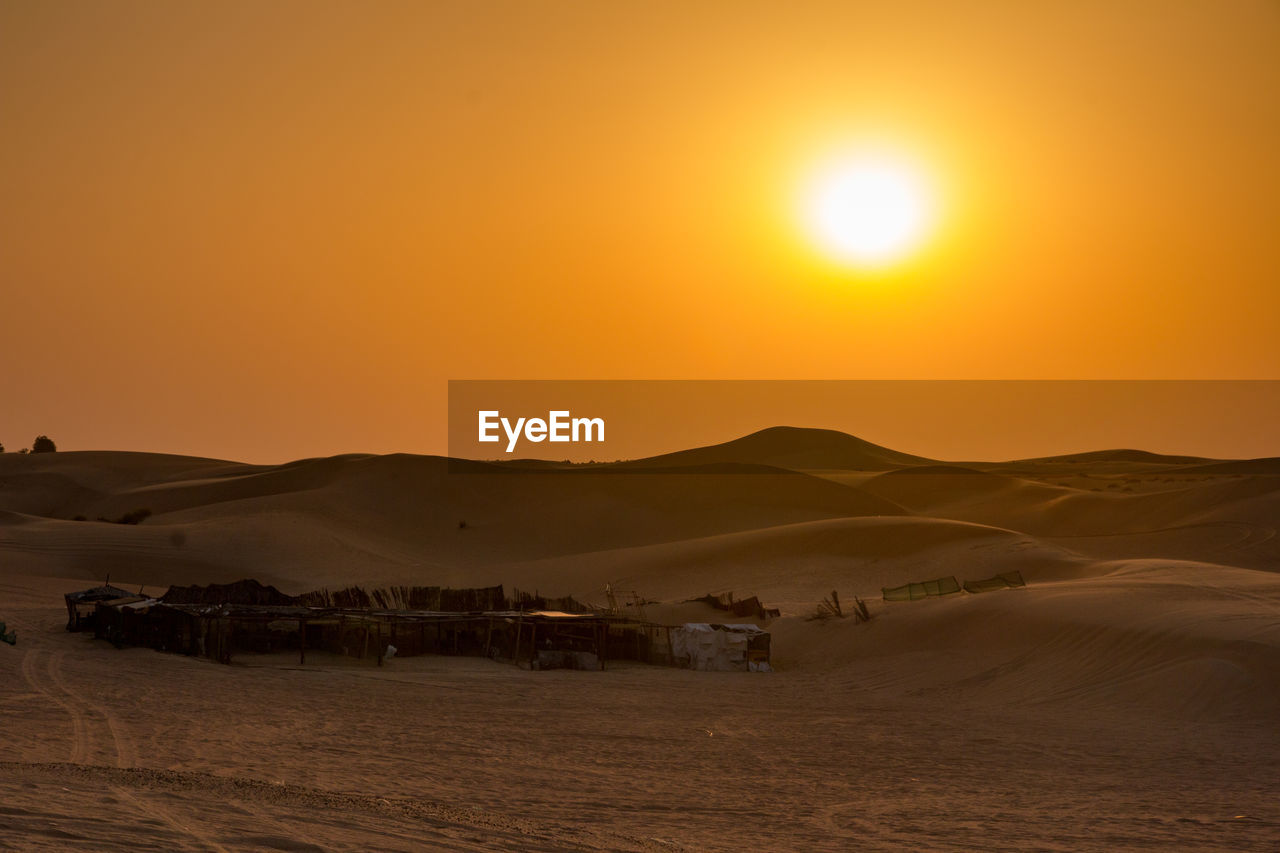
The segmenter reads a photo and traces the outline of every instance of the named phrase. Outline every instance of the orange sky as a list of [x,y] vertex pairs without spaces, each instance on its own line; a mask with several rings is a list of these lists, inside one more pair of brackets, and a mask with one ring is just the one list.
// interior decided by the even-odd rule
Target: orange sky
[[[1272,2],[893,3],[483,2],[472,3],[0,2],[0,441],[12,450],[47,432],[65,449],[149,449],[270,462],[338,452],[444,452],[446,380],[486,378],[1279,378],[1280,6]],[[835,148],[871,138],[927,163],[944,199],[943,225],[924,255],[891,273],[868,278],[825,262],[798,235],[791,201],[804,171]]]

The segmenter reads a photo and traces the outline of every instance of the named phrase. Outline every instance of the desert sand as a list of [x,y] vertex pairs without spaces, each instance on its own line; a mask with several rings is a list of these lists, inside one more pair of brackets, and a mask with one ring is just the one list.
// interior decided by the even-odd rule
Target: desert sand
[[[778,428],[724,444],[611,467],[539,472],[431,457],[350,455],[268,466],[120,451],[0,455],[0,619],[17,631],[17,646],[0,645],[0,849],[320,850],[1278,849],[1280,834],[1280,459],[1223,461],[1119,451],[1010,462],[935,462],[825,431]],[[355,583],[515,587],[603,603],[606,582],[649,598],[648,617],[664,621],[726,621],[724,614],[688,600],[712,591],[758,596],[783,614],[772,621],[774,673],[706,673],[620,662],[602,672],[528,671],[479,658],[395,658],[382,668],[351,658],[241,654],[232,665],[112,645],[64,630],[63,593],[103,582],[159,594],[167,586],[256,578],[291,593]],[[947,575],[974,580],[1017,569],[1027,588],[899,603],[881,602],[880,588]],[[808,618],[831,590],[868,601],[872,621]],[[142,507],[152,514],[138,525],[100,522]]]

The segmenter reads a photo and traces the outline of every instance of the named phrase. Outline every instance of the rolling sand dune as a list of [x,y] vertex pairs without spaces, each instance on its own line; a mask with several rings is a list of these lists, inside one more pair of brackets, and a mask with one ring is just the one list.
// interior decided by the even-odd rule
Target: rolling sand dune
[[604,580],[626,590],[634,587],[663,600],[678,600],[708,591],[748,590],[791,615],[808,614],[833,587],[865,597],[879,597],[881,587],[955,573],[975,579],[1018,568],[1031,578],[1077,574],[1085,562],[1067,549],[1041,543],[1013,531],[951,520],[903,516],[850,518],[815,521],[650,546],[568,556],[512,566],[521,574],[562,577],[576,595],[588,599]]
[[[447,460],[435,457],[339,457],[295,463],[266,470],[223,467],[196,470],[197,478],[166,477],[161,483],[110,489],[119,480],[105,460],[74,460],[78,454],[60,454],[79,463],[66,475],[37,457],[1,459],[0,489],[35,490],[40,501],[13,501],[24,516],[9,515],[1,548],[24,552],[69,576],[98,577],[124,569],[133,578],[150,584],[227,581],[250,575],[297,590],[352,580],[408,582],[425,576],[446,582],[473,585],[504,580],[496,566],[515,560],[648,545],[823,518],[900,514],[905,510],[886,500],[803,473],[762,468],[766,473],[627,473],[600,471],[530,472],[500,469],[472,474],[449,474]],[[140,507],[152,512],[142,525],[67,520],[76,516],[117,518]],[[32,517],[30,509],[57,506],[57,518]]]
[[1195,559],[1272,570],[1280,563],[1280,542],[1275,541],[1276,519],[1280,518],[1280,479],[1268,476],[1219,478],[1111,474],[1087,486],[1067,486],[1049,482],[957,468],[944,473],[934,467],[904,469],[860,481],[860,489],[893,501],[913,512],[1018,530],[1097,558],[1149,556]]
[[1188,465],[1213,461],[1203,457],[1159,454],[1135,449],[1109,449],[1104,450],[1020,460],[1021,462],[1042,463],[1087,463],[1091,465],[1110,462],[1161,465]]
[[868,471],[883,471],[913,465],[929,464],[932,460],[892,450],[838,431],[789,427],[773,427],[721,444],[681,451],[621,464],[627,467],[687,466],[718,463],[749,463],[795,469],[834,469]]
[[[0,456],[0,617],[19,633],[17,646],[1,645],[0,849],[440,850],[1197,849],[1274,850],[1280,843],[1280,546],[1280,488],[1270,460],[1227,462],[1129,452],[946,466],[824,431],[777,429],[716,446],[610,467],[536,471],[423,457],[350,455],[267,467],[161,455],[96,452]],[[395,658],[381,669],[352,658],[243,655],[234,666],[110,645],[63,631],[62,593],[105,578],[157,594],[167,585],[257,578],[291,592],[354,583],[501,584],[601,601],[605,582],[646,597],[648,617],[671,622],[728,618],[688,599],[713,591],[758,596],[784,613],[772,622],[774,674],[702,673],[621,663],[604,672],[533,672],[474,658]],[[947,575],[970,580],[1017,569],[1027,588],[894,604],[879,600],[880,588]],[[873,620],[807,619],[830,590],[867,600]],[[152,513],[137,524],[72,519],[119,518],[142,507]]]

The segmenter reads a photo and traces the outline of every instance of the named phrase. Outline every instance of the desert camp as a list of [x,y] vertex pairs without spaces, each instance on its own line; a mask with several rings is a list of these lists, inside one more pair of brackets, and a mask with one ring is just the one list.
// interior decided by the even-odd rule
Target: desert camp
[[[477,656],[508,662],[529,669],[604,669],[608,660],[633,660],[650,664],[725,671],[768,671],[768,632],[755,625],[661,625],[606,611],[593,611],[570,597],[551,601],[573,612],[546,609],[548,599],[518,591],[508,600],[501,587],[478,589],[402,588],[366,591],[358,587],[290,596],[252,579],[226,584],[172,587],[160,598],[133,595],[108,585],[66,594],[70,631],[88,631],[118,647],[137,646],[229,663],[235,653],[297,652],[299,666],[306,663],[308,651],[375,661],[379,667],[392,656],[402,658],[428,654]],[[689,639],[713,631],[729,640]],[[395,607],[390,604],[434,604],[437,609]]]

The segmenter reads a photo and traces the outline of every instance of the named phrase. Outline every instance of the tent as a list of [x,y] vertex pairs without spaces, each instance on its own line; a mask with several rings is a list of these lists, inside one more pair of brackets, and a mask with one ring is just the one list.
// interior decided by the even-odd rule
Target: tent
[[691,669],[709,671],[769,671],[770,634],[754,624],[731,624],[687,623],[671,631],[672,658]]

